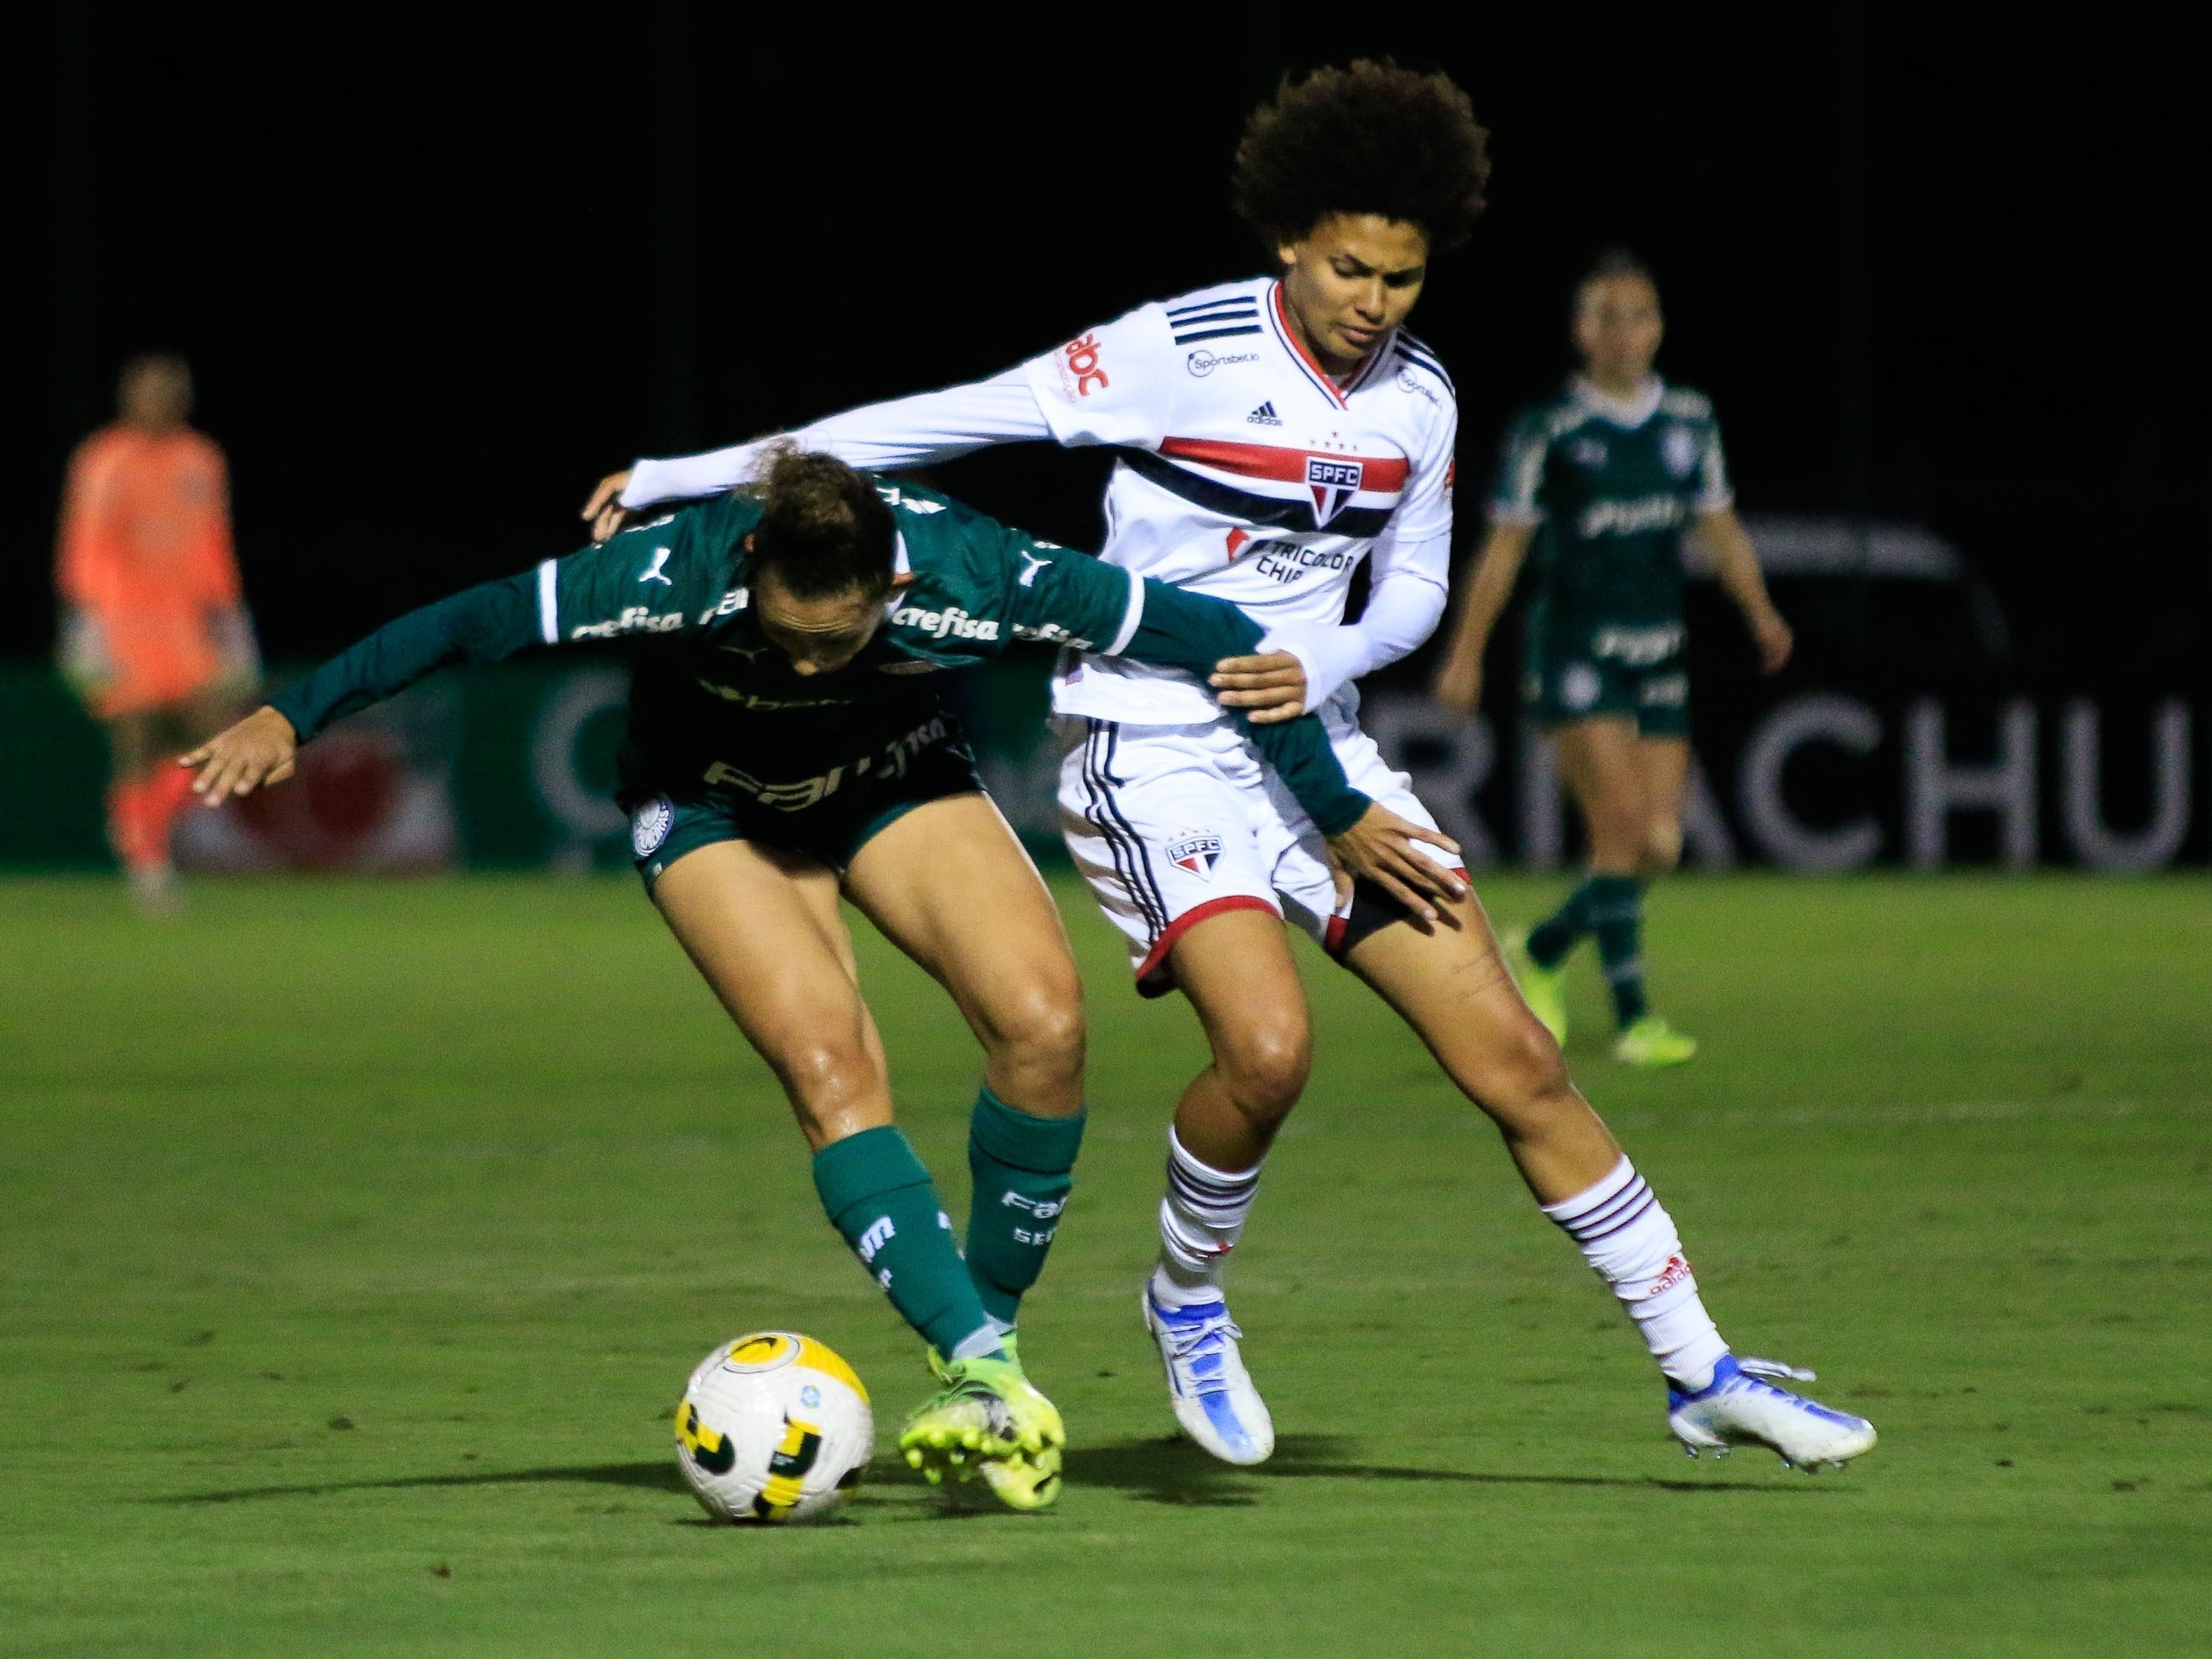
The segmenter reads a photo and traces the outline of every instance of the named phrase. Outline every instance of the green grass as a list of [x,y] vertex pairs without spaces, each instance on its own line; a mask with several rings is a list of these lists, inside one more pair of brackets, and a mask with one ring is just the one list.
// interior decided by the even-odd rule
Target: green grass
[[[1747,878],[1663,888],[1650,930],[1660,1006],[1707,1046],[1679,1073],[1626,1076],[1602,1057],[1594,971],[1582,969],[1577,1073],[1682,1224],[1711,1304],[1739,1346],[1820,1368],[1820,1394],[1879,1421],[1881,1448],[1838,1478],[1786,1475],[1765,1454],[1691,1464],[1664,1437],[1654,1375],[1611,1301],[1528,1201],[1493,1137],[1374,1000],[1312,960],[1321,1053],[1314,1086],[1277,1154],[1234,1281],[1249,1355],[1285,1437],[1270,1466],[1230,1471],[1177,1443],[1133,1301],[1152,1243],[1165,1105],[1200,1053],[1186,1007],[1139,1004],[1087,902],[1063,890],[1091,992],[1094,1121],[1077,1203],[1025,1326],[1025,1353],[1074,1436],[1064,1502],[1046,1517],[952,1511],[885,1462],[843,1525],[773,1532],[710,1528],[675,1480],[667,1410],[691,1363],[746,1327],[797,1325],[850,1357],[892,1422],[923,1390],[915,1346],[824,1224],[781,1100],[627,881],[207,885],[179,919],[146,925],[95,880],[0,884],[0,1650],[11,1654],[1197,1654],[1981,1656],[2201,1652],[2212,1573],[2212,886],[2202,881],[1867,879],[1822,885]],[[912,1134],[957,1204],[974,1055],[942,995],[860,927],[860,953]],[[1500,920],[1528,920],[1561,885],[1499,878],[1485,889]]]

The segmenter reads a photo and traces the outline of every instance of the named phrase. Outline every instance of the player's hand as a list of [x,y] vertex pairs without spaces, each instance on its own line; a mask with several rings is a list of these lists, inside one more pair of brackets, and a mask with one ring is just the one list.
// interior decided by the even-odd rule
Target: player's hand
[[1407,821],[1375,803],[1353,826],[1328,841],[1341,899],[1352,878],[1364,878],[1382,887],[1426,924],[1438,921],[1436,902],[1455,902],[1466,896],[1466,883],[1413,847],[1422,842],[1455,854],[1459,846],[1440,832]]
[[1762,673],[1771,675],[1778,672],[1789,661],[1794,647],[1794,632],[1779,614],[1770,608],[1751,620],[1750,626]]
[[277,783],[294,775],[297,745],[296,732],[289,720],[274,708],[265,705],[180,758],[178,763],[198,772],[191,788],[210,809],[220,805],[227,798],[249,794],[255,787]]
[[1454,653],[1438,671],[1430,693],[1433,700],[1444,707],[1471,714],[1479,708],[1482,687],[1482,654]]
[[619,497],[631,478],[631,470],[626,469],[605,477],[595,488],[580,515],[590,525],[593,542],[604,542],[629,525],[636,516],[622,506]]
[[1292,653],[1279,651],[1262,654],[1226,658],[1218,661],[1208,683],[1218,694],[1218,701],[1223,707],[1244,709],[1254,725],[1279,723],[1297,718],[1305,712],[1307,682],[1304,664]]

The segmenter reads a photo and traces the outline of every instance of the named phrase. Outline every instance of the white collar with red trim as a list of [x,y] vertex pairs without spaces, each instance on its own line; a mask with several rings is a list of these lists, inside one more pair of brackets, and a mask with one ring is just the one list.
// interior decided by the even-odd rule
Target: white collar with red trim
[[1299,337],[1282,299],[1282,283],[1279,278],[1270,283],[1266,310],[1277,337],[1304,374],[1339,408],[1346,407],[1348,396],[1363,384],[1380,362],[1388,356],[1398,334],[1395,328],[1383,337],[1349,374],[1340,380],[1325,372]]

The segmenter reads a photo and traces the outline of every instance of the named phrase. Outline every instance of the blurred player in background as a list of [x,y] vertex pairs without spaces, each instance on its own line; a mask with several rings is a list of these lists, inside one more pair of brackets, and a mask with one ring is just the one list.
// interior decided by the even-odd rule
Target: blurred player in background
[[[1466,241],[1483,205],[1487,135],[1450,79],[1362,61],[1285,85],[1247,125],[1232,178],[1237,209],[1278,260],[1276,272],[1141,307],[988,380],[858,410],[805,428],[798,441],[874,470],[926,465],[1008,441],[1114,447],[1103,561],[1232,603],[1267,631],[1256,652],[1201,677],[1070,652],[1054,684],[1069,741],[1059,798],[1066,840],[1149,995],[1180,988],[1199,1014],[1212,1056],[1175,1105],[1158,1263],[1139,1297],[1185,1433],[1224,1462],[1255,1465],[1273,1450],[1273,1420],[1244,1364],[1221,1277],[1255,1198],[1265,1155],[1307,1083],[1312,1052],[1307,1000],[1283,923],[1291,919],[1407,1020],[1462,1093],[1492,1118],[1531,1193],[1623,1303],[1668,1382],[1669,1427],[1692,1451],[1756,1440],[1805,1465],[1852,1457],[1875,1443],[1873,1427],[1773,1386],[1789,1368],[1734,1357],[1704,1306],[1671,1218],[1565,1073],[1558,1047],[1517,993],[1455,853],[1430,844],[1381,879],[1333,880],[1329,827],[1301,811],[1229,713],[1247,710],[1254,730],[1317,709],[1350,783],[1406,822],[1434,823],[1357,722],[1356,679],[1422,644],[1443,615],[1448,585],[1456,409],[1452,381],[1404,322],[1423,289],[1431,252]],[[751,475],[766,452],[754,444],[681,460],[647,461],[603,481],[584,510],[603,534],[650,502],[714,493]],[[1358,622],[1343,623],[1352,574],[1364,560],[1374,578]],[[1428,1248],[1419,1203],[1408,1194],[1401,1218],[1409,1248]]]
[[258,657],[234,562],[225,459],[215,441],[186,424],[193,400],[191,372],[182,359],[161,354],[132,359],[119,377],[118,422],[85,439],[70,459],[58,539],[58,585],[64,609],[59,655],[63,673],[108,734],[112,768],[106,815],[111,844],[142,898],[159,904],[173,894],[169,830],[190,794],[191,775],[165,762],[217,728],[258,680]]
[[1433,691],[1444,705],[1472,713],[1480,699],[1484,652],[1533,543],[1536,591],[1528,619],[1522,695],[1558,747],[1562,770],[1589,829],[1587,876],[1553,915],[1505,946],[1529,1005],[1561,1042],[1568,1035],[1563,976],[1568,956],[1584,935],[1595,933],[1616,1021],[1615,1058],[1644,1067],[1685,1063],[1698,1046],[1649,1007],[1643,979],[1642,902],[1646,882],[1675,866],[1681,848],[1680,811],[1691,750],[1680,541],[1686,528],[1699,537],[1750,630],[1764,672],[1777,672],[1790,657],[1793,634],[1770,602],[1750,539],[1735,514],[1712,404],[1703,393],[1665,383],[1651,368],[1663,333],[1659,297],[1650,272],[1626,252],[1607,252],[1577,289],[1571,327],[1583,366],[1554,399],[1522,412],[1508,434],[1489,508],[1490,526]]

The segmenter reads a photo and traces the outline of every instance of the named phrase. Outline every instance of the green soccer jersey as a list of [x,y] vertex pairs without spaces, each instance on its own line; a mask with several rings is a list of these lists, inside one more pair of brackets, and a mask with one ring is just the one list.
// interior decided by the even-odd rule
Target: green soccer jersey
[[1668,655],[1680,649],[1682,629],[1681,534],[1697,515],[1728,508],[1732,501],[1718,428],[1707,397],[1654,379],[1642,396],[1625,403],[1574,377],[1555,400],[1523,410],[1507,434],[1490,508],[1492,522],[1534,527],[1531,566],[1535,592],[1528,624],[1531,652],[1547,658],[1618,655],[1607,645],[1623,645],[1632,656]]
[[[1252,651],[1263,631],[1232,605],[1145,578],[1009,528],[936,492],[879,481],[897,526],[897,567],[914,579],[888,600],[884,624],[851,664],[833,674],[801,676],[760,629],[750,603],[747,536],[762,515],[758,498],[744,489],[684,509],[519,575],[482,585],[392,622],[270,700],[306,742],[341,716],[371,705],[447,664],[494,662],[530,649],[619,641],[634,660],[618,798],[626,810],[653,794],[733,786],[768,805],[794,811],[845,779],[899,765],[904,742],[943,713],[927,677],[996,656],[1018,641],[1039,641],[1206,672],[1220,658]],[[1329,835],[1351,826],[1371,802],[1348,785],[1316,718],[1244,728],[1318,826]]]

